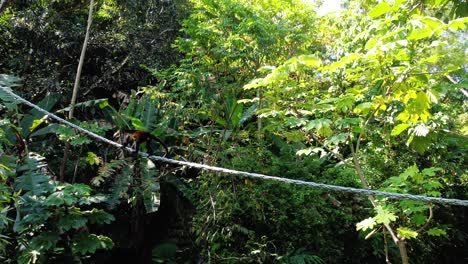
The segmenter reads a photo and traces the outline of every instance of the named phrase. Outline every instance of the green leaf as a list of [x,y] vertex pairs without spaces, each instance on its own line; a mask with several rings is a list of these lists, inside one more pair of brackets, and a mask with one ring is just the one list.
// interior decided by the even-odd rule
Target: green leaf
[[41,250],[46,250],[53,249],[55,248],[57,243],[60,238],[58,234],[54,232],[43,232],[37,236],[32,238],[29,245],[32,249]]
[[365,48],[367,50],[369,50],[373,48],[378,42],[376,38],[372,38],[366,43]]
[[418,233],[407,228],[401,227],[397,229],[397,230],[399,237],[407,239],[416,238],[418,234]]
[[427,168],[423,169],[421,173],[426,176],[427,176],[431,177],[436,175],[436,172],[440,171],[444,171],[443,170],[442,168],[434,167],[429,167],[431,168]]
[[434,17],[430,17],[426,16],[426,17],[421,18],[421,20],[425,25],[433,30],[434,30],[443,25],[444,23],[438,19]]
[[446,231],[440,228],[436,227],[429,229],[427,232],[428,235],[433,236],[445,236],[447,235]]
[[100,194],[98,195],[82,197],[79,198],[79,204],[82,205],[89,205],[95,203],[100,203],[108,201],[108,198],[104,195]]
[[74,130],[68,127],[61,125],[56,131],[57,134],[60,140],[67,141],[71,140],[75,135],[75,134]]
[[63,191],[58,191],[54,193],[53,193],[47,197],[44,203],[45,205],[50,206],[51,206],[72,205],[77,202],[77,198],[74,197],[69,194],[68,194]]
[[17,178],[15,182],[15,189],[18,190],[30,191],[32,194],[37,195],[43,194],[49,190],[48,182],[51,181],[49,177],[41,174],[33,173],[28,173],[24,175]]
[[314,129],[318,132],[319,135],[325,136],[329,136],[333,133],[330,127],[331,121],[332,120],[328,119],[323,118],[321,119],[317,119],[309,121],[305,127],[303,128],[307,131]]
[[[0,84],[1,86],[14,87],[21,86],[21,78],[17,77],[18,76],[4,74],[0,74]],[[1,98],[3,99],[3,93]]]
[[[26,116],[22,118],[20,126],[21,128],[21,134],[23,135],[27,135],[31,130],[34,120],[39,119],[43,119],[45,114],[35,109],[32,109]],[[56,103],[59,99],[59,95],[57,94],[50,94],[47,96],[38,103],[36,104],[40,107],[48,111],[52,110],[51,109]]]
[[420,154],[422,155],[428,149],[432,142],[428,137],[421,137],[415,136],[412,140],[410,144],[410,147],[415,150]]
[[89,186],[85,184],[82,184],[76,183],[74,184],[69,184],[65,185],[63,189],[66,194],[73,195],[79,197],[89,196],[91,194],[92,188]]
[[147,127],[145,127],[144,123],[139,119],[137,118],[133,118],[132,116],[132,119],[131,117],[132,125],[136,130],[147,131]]
[[57,130],[61,127],[59,124],[49,124],[49,125],[43,128],[37,130],[30,135],[30,137],[40,136],[42,135],[53,134],[57,134]]
[[368,16],[372,18],[376,18],[381,16],[391,11],[392,11],[392,7],[387,3],[385,2],[381,2],[372,9],[368,14]]
[[328,139],[325,142],[326,145],[338,145],[340,143],[345,143],[347,141],[349,134],[347,133],[340,133],[332,136]]
[[73,229],[77,230],[78,229],[85,226],[88,220],[79,213],[82,213],[77,210],[74,211],[62,216],[58,221],[58,225],[63,231],[67,231]]
[[423,225],[427,220],[427,217],[421,214],[415,214],[415,215],[411,217],[411,222],[416,225],[419,226]]
[[410,127],[410,124],[404,123],[402,124],[400,124],[394,127],[391,133],[391,136],[397,136],[407,129],[408,128]]
[[376,208],[377,214],[374,218],[376,222],[376,223],[383,224],[389,224],[397,219],[397,216],[391,212],[387,209],[384,208],[380,206]]
[[88,219],[91,224],[108,224],[115,220],[114,216],[113,215],[108,213],[101,209],[94,208],[90,211],[87,211],[83,212],[84,214]]
[[432,35],[433,31],[428,27],[425,27],[421,28],[417,28],[412,31],[408,37],[408,40],[418,40],[430,37]]
[[102,162],[101,161],[97,155],[95,153],[91,152],[87,152],[87,155],[85,159],[90,165],[98,165]]
[[109,106],[109,103],[107,99],[105,100],[104,100],[99,103],[99,107],[102,109]]
[[85,233],[81,233],[73,236],[73,241],[72,248],[74,252],[79,254],[84,255],[88,253],[94,253],[98,249],[107,249],[112,248],[113,244],[112,240],[105,236],[98,236],[94,234]]
[[345,96],[338,98],[338,100],[336,102],[336,108],[343,113],[345,113],[352,109],[352,108],[354,105],[355,100],[354,96]]
[[85,136],[81,136],[81,135],[71,140],[70,143],[73,146],[77,146],[84,145],[88,144],[92,142],[92,140]]
[[414,176],[415,175],[419,173],[419,170],[417,166],[415,165],[408,167],[404,172],[399,175],[399,177],[403,179],[403,180],[407,180],[409,178],[413,178]]
[[423,212],[427,210],[427,205],[426,205],[423,203],[418,201],[406,200],[402,200],[401,202],[400,200],[400,205],[406,215],[411,215],[411,214]]
[[252,89],[253,89],[264,86],[263,78],[258,78],[256,79],[255,79],[251,81],[247,84],[243,86],[243,89],[247,90]]
[[292,131],[287,131],[283,132],[283,134],[287,141],[292,142],[301,142],[305,140],[306,138],[304,134],[304,133],[299,130],[296,130]]
[[[423,183],[423,185],[424,189],[432,191],[442,188],[444,186],[437,180],[429,180]],[[435,195],[433,194],[430,196],[439,196],[440,194],[439,192],[439,195]]]
[[255,113],[258,108],[258,103],[255,103],[247,109],[242,115],[239,121],[239,125],[242,125],[247,121],[253,117]]
[[373,107],[373,103],[369,102],[365,102],[358,105],[354,108],[354,112],[358,114],[360,113],[364,113],[362,114],[367,115],[372,108]]
[[455,20],[453,20],[448,23],[448,27],[453,30],[465,29],[468,22],[468,17],[462,17],[464,18],[459,18]]
[[369,229],[373,229],[376,224],[377,224],[375,220],[373,220],[375,219],[370,217],[356,224],[356,228],[358,231],[361,230],[365,231],[365,230]]
[[298,59],[300,63],[305,65],[309,67],[319,67],[321,64],[322,63],[320,59],[313,55],[302,55],[298,57]]

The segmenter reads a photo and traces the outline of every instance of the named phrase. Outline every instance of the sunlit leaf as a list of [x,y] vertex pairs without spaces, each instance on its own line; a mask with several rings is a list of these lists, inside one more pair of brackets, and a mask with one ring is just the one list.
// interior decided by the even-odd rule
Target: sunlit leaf
[[401,227],[397,229],[397,230],[399,237],[407,239],[416,238],[418,234],[418,233],[409,229],[404,227]]
[[448,27],[453,30],[458,30],[467,28],[466,27],[467,22],[468,24],[468,17],[462,17],[464,18],[459,18],[451,21],[448,23]]
[[405,180],[408,178],[412,178],[415,174],[419,173],[419,170],[417,166],[415,165],[408,167],[404,172],[399,175],[399,177]]
[[407,129],[408,128],[410,127],[410,124],[404,123],[402,124],[400,124],[394,127],[391,133],[391,136],[397,136]]
[[438,19],[434,17],[430,17],[426,16],[426,17],[421,18],[421,20],[425,25],[434,30],[435,29],[439,27],[444,24],[443,22]]
[[356,228],[358,231],[361,230],[365,231],[365,230],[369,229],[373,229],[376,224],[377,224],[375,220],[373,220],[375,219],[370,217],[356,224]]
[[391,11],[392,11],[392,7],[386,2],[382,2],[377,5],[368,13],[369,17],[374,18],[376,18],[385,14]]
[[389,224],[397,219],[397,216],[393,213],[391,212],[387,209],[380,207],[378,207],[376,208],[377,214],[374,218],[376,222],[376,223],[383,224]]
[[408,37],[408,40],[418,40],[430,37],[432,34],[432,30],[428,27],[425,27],[421,28],[417,28],[412,31]]

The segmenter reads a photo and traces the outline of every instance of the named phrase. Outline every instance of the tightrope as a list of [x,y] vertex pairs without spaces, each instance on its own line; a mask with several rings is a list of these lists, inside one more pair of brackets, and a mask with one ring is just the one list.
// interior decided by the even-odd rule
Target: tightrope
[[[293,179],[279,177],[256,173],[253,173],[196,163],[171,159],[159,156],[153,155],[143,152],[139,152],[138,154],[152,160],[182,166],[197,168],[203,170],[217,172],[226,174],[242,176],[250,178],[267,180],[324,189],[326,190],[366,195],[373,195],[385,197],[391,199],[403,199],[419,201],[423,202],[450,205],[468,206],[468,200],[443,198],[419,195],[387,192],[374,190],[340,186]],[[122,144],[113,141],[78,126],[36,105],[17,95],[7,88],[0,85],[1,90],[7,93],[16,100],[33,108],[59,122],[75,129],[93,138],[119,148],[125,148]],[[126,146],[127,151],[133,152],[134,150]]]

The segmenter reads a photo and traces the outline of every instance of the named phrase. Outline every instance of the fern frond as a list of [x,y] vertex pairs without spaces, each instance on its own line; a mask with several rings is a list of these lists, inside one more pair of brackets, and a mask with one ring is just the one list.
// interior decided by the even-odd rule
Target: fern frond
[[91,180],[91,184],[95,186],[100,186],[102,182],[103,182],[110,177],[118,173],[126,163],[125,160],[112,160],[111,162],[107,163],[100,167],[98,171],[98,175]]

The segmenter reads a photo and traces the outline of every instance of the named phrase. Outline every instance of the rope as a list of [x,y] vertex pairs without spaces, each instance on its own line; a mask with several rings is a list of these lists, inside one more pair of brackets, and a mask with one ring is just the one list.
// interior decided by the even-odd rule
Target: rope
[[[149,159],[165,163],[196,168],[203,170],[241,176],[250,178],[267,180],[323,189],[333,191],[366,195],[373,195],[380,196],[392,199],[404,199],[430,203],[434,203],[448,205],[468,206],[468,200],[442,198],[436,197],[398,193],[394,193],[374,190],[340,186],[306,181],[279,177],[256,173],[235,170],[184,161],[176,160],[154,155],[150,155],[144,152],[139,152],[138,154]],[[18,101],[23,103],[33,108],[55,120],[79,131],[93,138],[119,148],[125,148],[122,144],[117,143],[78,126],[45,110],[38,106],[17,95],[7,88],[0,86],[0,90],[2,90],[10,95]],[[126,146],[126,150],[134,153],[134,150]]]

